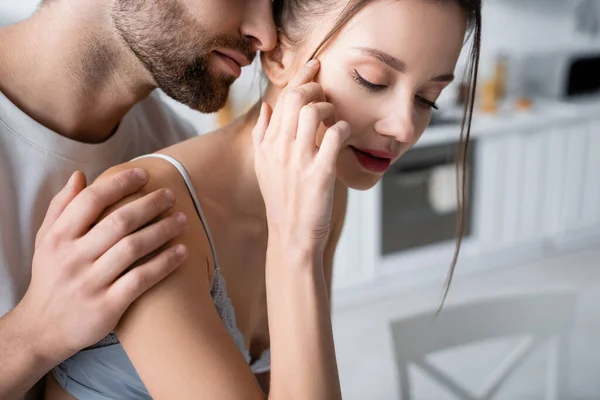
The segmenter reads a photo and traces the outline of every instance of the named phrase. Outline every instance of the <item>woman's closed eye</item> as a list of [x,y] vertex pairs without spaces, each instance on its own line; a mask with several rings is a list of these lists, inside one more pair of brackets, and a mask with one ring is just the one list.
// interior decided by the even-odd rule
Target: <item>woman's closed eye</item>
[[438,105],[434,102],[426,99],[425,97],[418,95],[416,97],[417,101],[421,107],[428,109],[433,109],[437,110],[439,109]]
[[370,92],[378,92],[383,90],[388,87],[386,85],[376,84],[369,81],[362,77],[356,69],[354,69],[354,72],[353,77],[357,84],[363,88],[364,89]]
[[[370,92],[379,92],[387,88],[387,85],[373,83],[361,76],[359,72],[354,68],[353,78],[359,86],[366,90]],[[439,109],[437,105],[434,101],[429,100],[423,96],[417,95],[416,97],[417,103],[421,108],[438,110]]]

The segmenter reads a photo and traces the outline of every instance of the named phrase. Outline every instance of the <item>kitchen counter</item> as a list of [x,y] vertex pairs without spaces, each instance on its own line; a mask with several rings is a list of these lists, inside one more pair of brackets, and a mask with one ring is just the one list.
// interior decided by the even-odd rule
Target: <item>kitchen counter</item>
[[[549,126],[568,124],[574,121],[580,121],[586,119],[598,118],[600,113],[600,95],[591,97],[584,97],[570,101],[561,101],[535,100],[531,109],[526,111],[502,110],[495,114],[487,114],[475,111],[471,131],[471,139],[494,134],[518,131],[534,130]],[[426,129],[422,137],[414,147],[420,147],[450,142],[458,140],[460,133],[460,123],[454,124],[441,124],[433,125]]]

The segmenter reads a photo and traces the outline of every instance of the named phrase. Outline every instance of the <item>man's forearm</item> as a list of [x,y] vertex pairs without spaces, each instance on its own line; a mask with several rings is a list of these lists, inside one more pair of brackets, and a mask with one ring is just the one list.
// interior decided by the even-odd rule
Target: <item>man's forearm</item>
[[39,351],[41,347],[39,341],[34,332],[27,326],[26,321],[21,318],[17,309],[0,318],[0,400],[16,399],[22,396],[40,380],[52,368],[56,362],[46,357]]

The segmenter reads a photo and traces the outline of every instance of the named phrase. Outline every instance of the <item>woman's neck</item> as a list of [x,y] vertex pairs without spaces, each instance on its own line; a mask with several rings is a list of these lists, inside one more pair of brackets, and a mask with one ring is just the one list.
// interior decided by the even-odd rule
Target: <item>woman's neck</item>
[[165,154],[171,155],[183,163],[191,176],[194,185],[201,194],[202,199],[206,206],[228,218],[242,219],[250,221],[255,220],[259,221],[265,218],[264,202],[258,184],[254,167],[254,151],[252,141],[252,130],[258,118],[259,107],[254,108],[219,130],[206,134],[164,150]]
[[264,201],[259,187],[254,165],[254,148],[253,144],[252,131],[259,117],[260,105],[260,101],[250,109],[250,110],[227,127],[231,129],[225,134],[231,135],[231,144],[230,155],[236,162],[237,166],[234,170],[235,176],[232,181],[235,181],[235,187],[232,188],[233,199],[237,205],[239,210],[247,211],[249,217],[256,217],[262,219],[266,218]]
[[282,89],[269,84],[266,89],[262,99],[255,104],[250,110],[224,128],[226,134],[231,136],[232,147],[229,155],[235,159],[238,166],[237,171],[238,177],[233,197],[237,204],[239,210],[246,209],[250,212],[250,216],[265,219],[266,215],[264,201],[259,187],[254,165],[254,151],[252,131],[258,120],[262,102],[265,102],[274,108]]

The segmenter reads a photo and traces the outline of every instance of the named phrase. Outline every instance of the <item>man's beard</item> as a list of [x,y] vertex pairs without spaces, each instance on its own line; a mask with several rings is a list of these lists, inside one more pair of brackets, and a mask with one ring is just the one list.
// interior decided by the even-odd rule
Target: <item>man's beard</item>
[[218,37],[201,30],[185,8],[175,0],[148,1],[144,0],[118,0],[113,3],[112,17],[117,30],[124,41],[151,74],[159,88],[172,98],[196,110],[206,113],[216,112],[226,104],[230,87],[237,78],[232,75],[215,71],[209,67],[209,57],[212,50],[219,48],[232,49],[244,54],[250,61],[255,57],[248,43],[239,38]]

